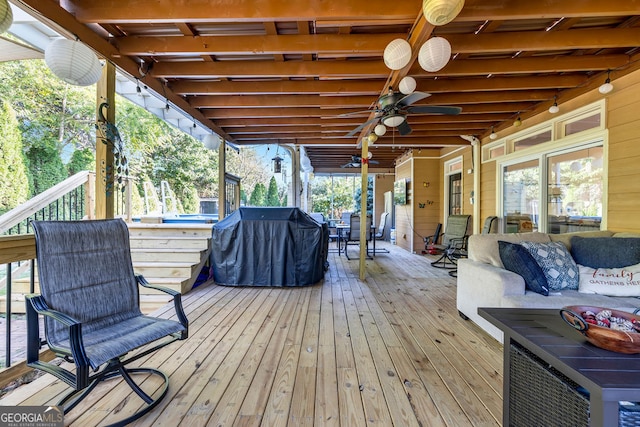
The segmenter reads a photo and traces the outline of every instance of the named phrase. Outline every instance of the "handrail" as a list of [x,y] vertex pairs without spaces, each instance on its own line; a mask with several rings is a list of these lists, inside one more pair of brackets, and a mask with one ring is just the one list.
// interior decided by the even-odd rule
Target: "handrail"
[[77,173],[58,184],[50,188],[23,204],[0,216],[0,234],[5,232],[55,201],[63,195],[68,193],[81,185],[89,182],[90,175],[95,175],[93,172],[83,171]]

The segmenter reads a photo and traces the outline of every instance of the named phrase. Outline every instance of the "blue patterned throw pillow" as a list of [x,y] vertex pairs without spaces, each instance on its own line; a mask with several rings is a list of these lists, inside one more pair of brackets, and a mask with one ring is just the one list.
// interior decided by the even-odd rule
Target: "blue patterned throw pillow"
[[577,290],[579,285],[579,271],[577,266],[571,255],[565,246],[559,242],[542,243],[528,242],[521,242],[521,245],[526,248],[536,261],[543,271],[549,287],[549,291],[557,291],[565,289],[570,289]]
[[547,281],[544,273],[541,268],[528,250],[518,243],[514,243],[503,241],[498,241],[500,258],[505,268],[523,277],[527,289],[531,290],[542,295],[547,296],[549,291]]

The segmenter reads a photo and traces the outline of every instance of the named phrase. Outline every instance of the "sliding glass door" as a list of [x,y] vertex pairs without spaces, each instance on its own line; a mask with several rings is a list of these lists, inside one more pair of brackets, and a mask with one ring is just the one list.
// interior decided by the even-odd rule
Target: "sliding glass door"
[[531,160],[506,166],[503,169],[502,189],[503,191],[503,216],[504,231],[508,233],[537,231],[539,218],[539,203],[541,190],[540,181],[540,168],[538,159]]

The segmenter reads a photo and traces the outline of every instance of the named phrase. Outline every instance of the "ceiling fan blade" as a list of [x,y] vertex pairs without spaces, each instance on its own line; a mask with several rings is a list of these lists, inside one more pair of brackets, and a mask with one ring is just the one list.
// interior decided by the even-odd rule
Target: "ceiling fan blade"
[[462,111],[462,107],[446,106],[438,106],[426,105],[417,106],[411,107],[406,110],[410,114],[417,114],[426,113],[437,114],[458,115]]
[[421,92],[414,92],[404,97],[397,102],[396,105],[403,107],[411,105],[418,101],[419,101],[428,97],[432,95],[427,93]]
[[336,117],[347,117],[355,115],[359,115],[361,114],[374,112],[379,113],[377,112],[381,112],[384,110],[376,109],[370,109],[368,110],[364,110],[353,112],[340,114]]
[[411,134],[412,130],[410,126],[406,120],[404,120],[397,128],[399,132],[402,136]]
[[348,133],[347,134],[346,136],[348,137],[353,136],[357,133],[361,131],[363,128],[371,123],[375,122],[380,118],[378,117],[374,117],[374,118],[367,121],[363,123]]
[[370,164],[379,164],[379,161],[371,159],[367,162]]

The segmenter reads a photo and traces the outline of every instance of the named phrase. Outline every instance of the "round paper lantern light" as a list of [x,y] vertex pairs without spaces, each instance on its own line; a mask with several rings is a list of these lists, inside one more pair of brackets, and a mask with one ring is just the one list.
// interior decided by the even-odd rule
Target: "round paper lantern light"
[[383,124],[377,124],[374,129],[374,133],[379,136],[384,136],[387,130],[386,126]]
[[464,6],[464,0],[423,0],[423,14],[428,22],[435,26],[439,26],[444,25],[452,21],[457,16]]
[[405,76],[400,82],[399,84],[399,88],[400,92],[406,95],[408,95],[414,92],[417,86],[417,82],[416,81],[413,77],[409,76]]
[[370,133],[367,138],[369,143],[371,144],[375,143],[378,139],[378,136],[374,133]]
[[411,46],[406,40],[400,39],[394,39],[388,44],[383,53],[383,57],[385,65],[392,70],[399,70],[405,67],[409,62],[411,58]]
[[207,149],[212,150],[217,150],[219,147],[221,143],[220,138],[216,135],[212,134],[208,134],[204,137],[203,142],[203,144]]
[[102,65],[97,56],[92,50],[80,42],[67,39],[56,39],[49,44],[45,50],[45,62],[54,74],[61,79],[70,84],[80,86],[88,86],[94,84],[100,79],[102,72]]
[[1,34],[8,30],[12,24],[13,20],[12,10],[7,0],[0,0],[0,34]]
[[436,72],[440,70],[449,62],[451,54],[451,46],[445,38],[439,37],[433,37],[426,41],[420,49],[418,56],[418,61],[420,65],[425,71],[432,72]]

